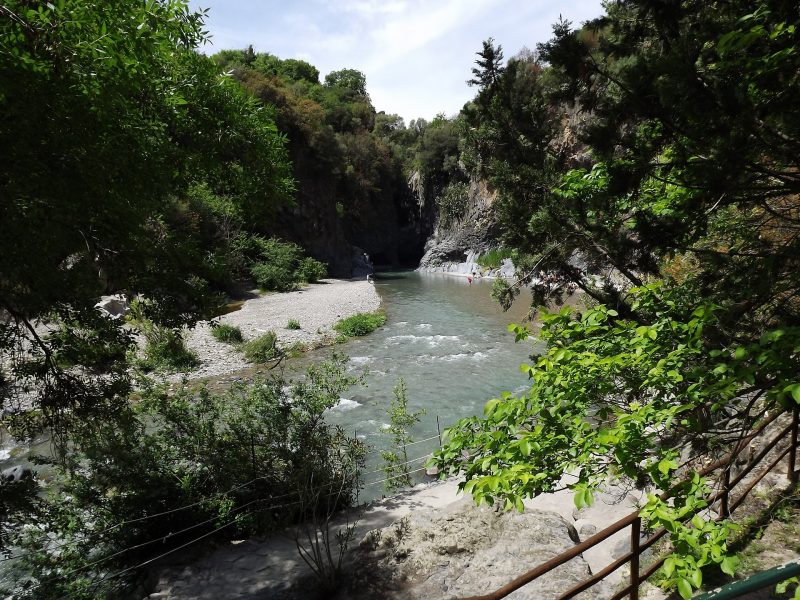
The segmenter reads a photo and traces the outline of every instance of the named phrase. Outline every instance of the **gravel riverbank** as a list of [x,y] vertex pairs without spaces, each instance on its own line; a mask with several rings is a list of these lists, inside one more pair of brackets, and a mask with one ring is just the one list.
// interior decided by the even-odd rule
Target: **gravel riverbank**
[[[284,347],[297,343],[308,345],[320,345],[336,337],[332,327],[340,320],[362,312],[372,312],[380,307],[381,301],[374,285],[364,280],[346,280],[326,279],[293,292],[258,295],[257,290],[252,293],[253,297],[244,301],[240,309],[218,318],[217,322],[239,327],[247,341],[272,330],[278,335],[278,344]],[[240,351],[231,345],[219,342],[211,335],[211,325],[207,322],[201,322],[186,334],[187,346],[198,355],[201,364],[185,376],[191,379],[215,377],[242,370],[250,366]],[[296,330],[286,329],[289,319],[298,321],[301,328]]]

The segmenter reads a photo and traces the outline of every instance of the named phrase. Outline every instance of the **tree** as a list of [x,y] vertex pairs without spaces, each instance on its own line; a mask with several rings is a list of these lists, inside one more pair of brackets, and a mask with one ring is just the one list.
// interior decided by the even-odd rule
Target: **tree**
[[386,411],[390,419],[390,425],[386,431],[392,436],[392,449],[380,452],[384,463],[383,470],[387,477],[385,487],[389,492],[411,486],[411,470],[408,457],[407,446],[414,441],[409,431],[412,426],[419,422],[421,416],[425,414],[425,410],[409,412],[408,407],[406,382],[401,377],[393,391],[393,398],[389,407]]
[[[731,573],[734,561],[726,556],[727,524],[713,525],[701,519],[683,525],[680,517],[702,508],[709,482],[678,466],[686,454],[715,455],[752,431],[767,411],[789,411],[800,402],[797,355],[800,344],[797,255],[797,154],[789,149],[800,139],[800,122],[788,99],[798,84],[798,12],[781,2],[759,1],[718,5],[697,2],[658,4],[637,1],[608,4],[608,14],[575,32],[565,20],[555,25],[554,39],[538,48],[546,69],[513,63],[465,111],[469,129],[465,162],[497,186],[504,244],[518,251],[522,281],[499,291],[506,305],[520,285],[534,282],[536,302],[556,301],[572,283],[592,298],[591,307],[579,312],[544,313],[541,336],[548,348],[526,368],[533,383],[523,396],[504,395],[487,403],[484,417],[464,420],[448,431],[448,441],[437,459],[441,467],[467,473],[464,488],[479,500],[520,507],[522,498],[553,490],[565,472],[573,473],[576,504],[583,506],[605,477],[628,478],[642,486],[675,490],[677,497],[669,507],[653,496],[642,514],[654,524],[668,524],[682,559],[665,577],[686,598],[700,584],[702,567],[712,561]],[[518,339],[527,338],[527,329],[516,327]]]
[[483,49],[476,53],[480,58],[476,61],[477,67],[473,68],[472,71],[474,78],[467,81],[470,86],[478,86],[482,90],[490,87],[495,84],[499,76],[503,73],[504,69],[502,65],[503,57],[502,46],[494,46],[494,39],[490,37],[483,42]]
[[140,402],[121,405],[111,418],[82,421],[73,428],[73,450],[67,463],[51,465],[59,492],[38,496],[32,518],[14,530],[13,541],[21,551],[14,564],[15,598],[58,599],[109,599],[130,596],[141,575],[138,565],[196,539],[226,540],[274,532],[323,514],[329,515],[356,502],[366,453],[364,444],[325,422],[324,412],[338,403],[344,390],[362,379],[346,375],[347,358],[336,354],[329,360],[310,367],[303,376],[290,382],[278,376],[262,377],[250,386],[236,385],[223,394],[181,388],[175,394],[164,386],[150,385],[141,390]]
[[[217,302],[207,287],[213,267],[192,226],[186,199],[194,185],[202,183],[215,194],[229,198],[248,219],[265,218],[273,205],[287,200],[292,188],[283,140],[276,130],[270,110],[261,110],[232,82],[218,77],[216,66],[194,50],[203,41],[202,14],[190,12],[182,0],[165,0],[141,5],[73,0],[30,8],[26,2],[5,3],[0,28],[0,53],[4,58],[0,72],[0,144],[15,151],[0,165],[0,255],[0,352],[11,357],[10,376],[18,387],[31,387],[38,392],[38,406],[51,427],[56,416],[71,408],[76,417],[111,398],[123,398],[127,391],[122,365],[116,361],[114,378],[95,378],[92,363],[66,365],[64,343],[74,345],[89,335],[98,347],[124,339],[119,324],[99,318],[93,306],[101,294],[115,292],[149,297],[153,321],[171,328],[196,321]],[[57,345],[36,322],[46,320],[63,326],[70,332]]]
[[336,71],[332,71],[325,76],[324,85],[330,88],[340,88],[349,92],[352,96],[361,97],[367,97],[366,82],[366,76],[361,72],[354,69],[344,69]]

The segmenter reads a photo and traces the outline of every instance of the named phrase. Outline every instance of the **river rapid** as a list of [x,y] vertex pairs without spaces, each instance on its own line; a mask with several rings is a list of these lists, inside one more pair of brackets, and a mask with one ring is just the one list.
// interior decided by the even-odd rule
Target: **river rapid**
[[[300,370],[310,361],[315,361],[335,350],[350,356],[349,370],[354,373],[367,370],[366,385],[353,387],[344,396],[338,406],[328,412],[327,420],[352,432],[372,447],[362,501],[377,498],[383,493],[382,472],[375,472],[380,466],[379,451],[389,447],[388,410],[396,384],[402,378],[406,384],[409,411],[426,411],[411,432],[415,441],[422,440],[407,449],[412,469],[421,469],[425,461],[423,457],[438,447],[438,432],[461,418],[481,414],[485,403],[503,391],[518,392],[525,389],[527,378],[519,369],[520,364],[527,361],[533,348],[529,342],[514,343],[514,335],[507,331],[508,323],[522,323],[529,310],[530,296],[524,293],[506,314],[490,296],[492,281],[478,278],[471,285],[465,277],[413,272],[380,273],[374,282],[388,316],[386,325],[365,337],[352,340],[335,348],[316,351],[292,362],[289,368]],[[424,481],[424,470],[415,473],[415,481]]]
[[[350,356],[348,370],[354,374],[367,371],[365,384],[350,388],[336,407],[327,412],[325,419],[364,440],[371,448],[362,500],[366,501],[381,497],[384,492],[383,474],[380,470],[380,451],[391,447],[387,412],[396,386],[401,378],[406,382],[409,411],[426,411],[411,431],[415,443],[407,449],[415,482],[426,481],[423,467],[426,457],[439,446],[439,433],[460,418],[481,414],[485,403],[503,391],[520,392],[526,388],[526,378],[518,367],[527,360],[533,348],[529,342],[516,344],[507,324],[523,322],[530,308],[530,295],[525,291],[506,314],[490,296],[492,281],[478,278],[470,284],[465,277],[414,272],[391,272],[378,275],[374,283],[388,317],[386,325],[363,338],[350,339],[347,343],[309,352],[287,363],[285,376],[296,377],[311,363],[320,361],[335,351]],[[49,437],[45,433],[30,446],[19,444],[5,436],[0,441],[0,468],[29,464],[29,452],[49,454]],[[253,368],[245,371],[205,380],[210,387],[216,389],[227,387],[233,380],[250,380],[261,369]],[[48,474],[39,467],[39,477],[46,479]]]

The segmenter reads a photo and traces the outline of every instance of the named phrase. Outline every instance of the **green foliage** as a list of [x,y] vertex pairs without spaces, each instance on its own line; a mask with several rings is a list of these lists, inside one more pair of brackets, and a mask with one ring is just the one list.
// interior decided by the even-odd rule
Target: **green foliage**
[[[200,537],[221,541],[272,532],[311,517],[314,513],[346,507],[355,501],[366,450],[362,443],[326,423],[322,416],[358,378],[346,376],[346,358],[336,355],[329,361],[310,368],[304,377],[290,383],[278,377],[259,379],[249,386],[237,385],[219,396],[204,389],[195,393],[183,388],[172,394],[164,387],[145,387],[140,403],[108,405],[110,418],[76,422],[68,464],[55,467],[58,493],[40,497],[35,515],[12,541],[24,551],[14,573],[18,577],[15,597],[54,600],[58,598],[120,598],[132,594],[142,572],[135,568],[119,577],[105,577],[132,567]],[[308,495],[300,497],[299,489],[317,492],[312,503]]]
[[795,586],[793,597],[792,596],[793,600],[800,600],[800,578],[796,577],[791,577],[777,584],[775,590],[776,594],[782,594],[786,593],[791,585]]
[[469,187],[466,183],[458,182],[452,182],[446,186],[440,195],[436,197],[436,202],[440,218],[441,224],[449,224],[463,217],[467,202],[468,197]]
[[287,292],[294,289],[303,282],[315,282],[327,275],[327,270],[325,264],[309,257],[304,257],[302,248],[295,244],[274,239],[265,239],[254,235],[249,241],[250,251],[257,257],[250,268],[250,272],[259,287],[263,290]]
[[145,371],[164,371],[169,372],[190,370],[198,364],[198,359],[195,353],[191,351],[186,347],[181,330],[157,324],[149,316],[154,313],[155,307],[153,301],[137,300],[132,301],[127,321],[143,336],[145,343],[142,356],[136,359],[135,364]]
[[224,343],[233,344],[238,344],[244,341],[243,335],[241,330],[239,327],[223,323],[216,323],[211,325],[211,333],[216,340]]
[[386,476],[385,489],[390,492],[412,485],[411,470],[406,446],[414,441],[409,431],[420,419],[425,414],[425,410],[409,412],[408,408],[407,391],[405,380],[401,377],[393,390],[394,396],[386,412],[390,420],[388,429],[380,431],[389,433],[392,437],[392,449],[380,452],[383,463],[382,469]]
[[297,281],[293,276],[293,272],[277,264],[266,262],[259,262],[251,265],[250,272],[253,278],[260,289],[266,291],[276,291],[285,292],[294,290],[297,286]]
[[366,335],[385,324],[387,318],[384,312],[380,311],[370,313],[359,313],[341,320],[334,325],[334,329],[345,339],[349,337],[357,337]]
[[327,277],[327,268],[325,264],[315,259],[306,256],[301,262],[298,271],[298,275],[301,280],[310,283],[315,283],[324,278]]
[[476,260],[477,263],[483,267],[489,269],[498,269],[501,267],[504,260],[513,257],[513,251],[507,248],[499,247],[488,251],[479,256]]
[[195,367],[199,362],[196,354],[187,348],[180,330],[156,325],[143,328],[142,332],[146,340],[143,357],[136,363],[146,371],[176,371],[183,372],[188,371]]
[[494,47],[494,38],[489,38],[483,42],[483,47],[481,51],[476,54],[480,57],[476,61],[477,67],[473,68],[472,72],[475,77],[467,82],[470,85],[476,85],[483,89],[493,85],[497,82],[498,77],[502,75],[504,69],[502,65],[503,57],[502,46]]
[[300,330],[301,326],[298,320],[294,319],[289,319],[287,323],[286,328],[292,330]]
[[[707,482],[695,475],[679,472],[674,440],[691,439],[727,407],[741,411],[748,402],[739,398],[742,388],[769,377],[771,384],[763,391],[777,403],[793,404],[798,365],[794,348],[800,347],[800,329],[773,330],[751,345],[714,348],[705,336],[719,327],[719,307],[700,301],[685,289],[674,289],[655,284],[631,291],[632,309],[643,315],[642,321],[623,319],[617,311],[600,305],[574,316],[569,307],[555,313],[543,312],[540,337],[548,349],[523,368],[533,382],[528,393],[518,397],[508,393],[485,404],[484,417],[464,419],[445,432],[446,442],[434,459],[444,473],[463,472],[466,478],[461,487],[480,503],[502,500],[505,508],[522,507],[522,499],[554,490],[565,472],[578,474],[570,485],[578,508],[592,503],[593,492],[609,478],[629,478],[639,485],[672,491],[670,504],[652,497],[641,515],[651,523],[666,527],[672,534],[676,550],[667,579],[682,588],[691,583],[696,588],[701,566],[716,562],[727,572],[736,566],[725,554],[730,525],[695,519],[685,526],[682,521],[706,507]],[[520,341],[530,334],[526,327],[510,326]],[[709,433],[702,442],[708,447],[716,444]],[[724,425],[716,435],[725,439]]]
[[280,359],[284,354],[277,344],[277,336],[274,332],[270,331],[245,343],[242,347],[245,357],[249,362],[262,364]]
[[[100,363],[119,362],[120,332],[113,327],[96,327],[92,308],[101,294],[123,290],[131,297],[140,294],[154,302],[151,320],[169,331],[210,315],[217,301],[209,287],[223,282],[227,219],[262,219],[274,206],[287,200],[293,188],[284,139],[277,130],[271,109],[259,107],[235,82],[221,77],[212,61],[194,50],[204,41],[203,14],[191,11],[183,0],[162,0],[145,3],[101,3],[79,0],[35,4],[13,0],[4,3],[0,23],[0,92],[0,146],[14,149],[14,159],[0,164],[0,223],[0,311],[12,318],[0,337],[0,351],[23,346],[27,354],[7,365],[10,378],[22,378],[31,361],[40,364],[32,378],[47,385],[35,385],[40,415],[52,427],[67,409],[89,410],[109,395],[125,394],[129,386],[122,368],[103,378],[94,377]],[[62,332],[47,340],[38,337],[30,324],[46,317]],[[154,353],[176,350],[177,335],[153,330],[160,339]],[[228,207],[209,207],[204,200],[213,197],[224,200]],[[91,356],[91,347],[102,348],[105,356]],[[75,364],[66,377],[63,368]]]
[[269,76],[280,76],[293,81],[305,81],[312,84],[319,84],[319,70],[305,61],[294,59],[287,59],[283,60],[270,54],[258,54],[249,65],[255,70]]
[[341,69],[343,70],[333,71],[326,75],[324,83],[326,87],[343,89],[354,96],[367,97],[366,84],[366,79],[363,73],[354,69]]

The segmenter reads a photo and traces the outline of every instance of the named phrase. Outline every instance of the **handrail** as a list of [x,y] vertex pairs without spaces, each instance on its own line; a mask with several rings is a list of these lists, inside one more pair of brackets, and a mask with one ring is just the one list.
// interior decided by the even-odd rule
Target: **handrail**
[[613,534],[625,528],[638,518],[638,513],[633,513],[622,518],[602,531],[595,534],[589,538],[519,577],[492,593],[484,595],[465,598],[461,600],[498,600],[508,595],[546,573],[576,557]]
[[[638,586],[653,575],[666,560],[666,556],[660,558],[643,572],[639,572],[640,555],[668,532],[662,527],[644,541],[640,541],[641,518],[636,510],[580,543],[532,569],[491,593],[460,599],[465,600],[500,600],[600,543],[626,527],[631,526],[631,550],[589,578],[575,585],[557,599],[566,600],[590,588],[627,563],[631,562],[631,581],[625,588],[614,595],[611,600],[620,600],[628,595],[631,600],[638,600]],[[800,417],[800,410],[796,406],[792,412],[792,422],[766,443],[765,447],[745,465],[744,469],[731,481],[730,468],[741,451],[783,413],[775,413],[763,420],[754,432],[737,442],[729,454],[698,471],[698,475],[705,476],[723,467],[723,489],[707,499],[709,505],[717,500],[721,503],[718,520],[726,517],[742,503],[758,482],[789,454],[788,475],[791,484],[797,484],[798,473],[795,469]],[[781,442],[790,431],[790,443],[744,490],[735,502],[729,503],[730,492]],[[680,483],[660,495],[661,499],[666,500]]]
[[800,575],[800,561],[791,561],[782,565],[755,574],[745,579],[732,582],[700,596],[695,600],[727,600],[741,596],[744,594],[762,589],[780,582],[793,576]]

